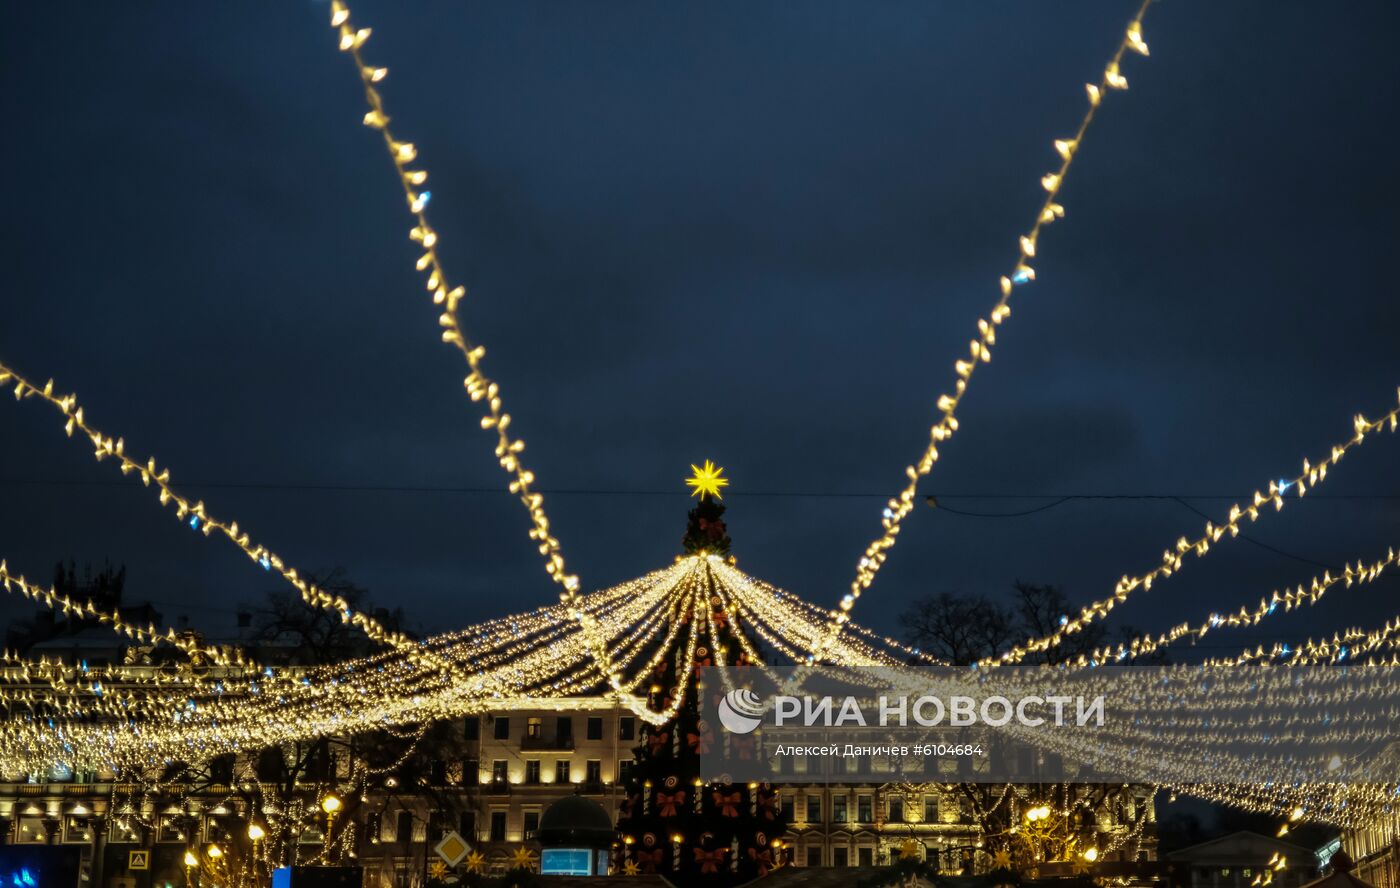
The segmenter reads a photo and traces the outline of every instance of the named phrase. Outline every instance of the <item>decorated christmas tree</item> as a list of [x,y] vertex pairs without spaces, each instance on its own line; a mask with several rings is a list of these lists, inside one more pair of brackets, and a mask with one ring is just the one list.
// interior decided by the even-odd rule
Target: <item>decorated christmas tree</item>
[[[717,674],[722,665],[737,685],[743,685],[753,664],[747,651],[755,649],[716,589],[706,556],[728,556],[730,543],[724,524],[720,490],[729,483],[709,460],[688,481],[699,501],[691,511],[683,544],[686,556],[698,558],[699,587],[673,615],[682,625],[670,647],[659,656],[651,681],[649,706],[661,712],[677,704],[674,717],[659,725],[646,725],[641,732],[617,825],[622,838],[617,866],[625,873],[661,873],[680,886],[734,885],[768,873],[784,861],[782,838],[787,828],[776,788],[766,783],[707,783],[701,777],[701,757],[717,743],[730,744],[729,755],[754,755],[754,738],[717,731],[700,714],[701,695],[723,695]],[[699,637],[691,656],[685,640],[693,626]]]

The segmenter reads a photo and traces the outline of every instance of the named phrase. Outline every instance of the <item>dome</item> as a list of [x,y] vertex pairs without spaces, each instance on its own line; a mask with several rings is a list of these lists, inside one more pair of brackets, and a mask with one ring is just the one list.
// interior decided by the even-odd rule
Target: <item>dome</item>
[[614,841],[616,832],[611,816],[600,803],[580,795],[573,795],[556,801],[543,812],[536,835],[542,845],[584,845],[600,848],[610,847]]

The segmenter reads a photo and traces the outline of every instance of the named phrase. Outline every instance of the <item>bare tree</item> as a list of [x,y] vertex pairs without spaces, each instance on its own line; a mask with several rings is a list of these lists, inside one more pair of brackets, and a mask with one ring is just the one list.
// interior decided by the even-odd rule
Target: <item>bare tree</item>
[[[359,628],[343,620],[337,613],[307,605],[297,594],[279,591],[269,593],[261,603],[244,605],[244,609],[252,618],[252,627],[245,640],[251,647],[260,644],[285,646],[289,651],[289,662],[305,665],[317,665],[348,657],[359,656],[372,652],[374,645]],[[319,578],[309,578],[312,583],[333,595],[342,597],[356,610],[368,610],[368,592],[351,581],[343,568],[338,567]],[[402,609],[374,609],[374,616],[389,629],[402,631],[405,620]]]
[[[1017,579],[1013,584],[1009,604],[1002,604],[981,595],[961,596],[946,592],[917,599],[899,618],[906,629],[906,640],[927,654],[944,659],[957,666],[968,666],[982,659],[994,658],[1017,643],[1033,637],[1044,637],[1056,631],[1078,612],[1059,585],[1028,583]],[[1028,661],[1056,665],[1109,645],[1117,638],[1128,639],[1138,634],[1132,627],[1123,626],[1115,636],[1101,623],[1094,622],[1063,638],[1058,645],[1029,655]]]
[[998,654],[1016,640],[1015,616],[1011,609],[982,597],[960,597],[944,591],[938,595],[920,599],[901,616],[908,639],[925,653],[948,661],[959,666],[967,666],[985,656]]

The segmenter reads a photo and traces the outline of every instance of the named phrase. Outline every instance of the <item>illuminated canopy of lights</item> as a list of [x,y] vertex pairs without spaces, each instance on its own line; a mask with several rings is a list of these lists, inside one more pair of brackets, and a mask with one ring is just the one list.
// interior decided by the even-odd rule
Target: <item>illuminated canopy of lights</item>
[[[226,667],[201,667],[199,681],[156,687],[133,683],[124,687],[127,711],[101,711],[85,704],[100,695],[75,683],[66,709],[53,699],[6,699],[9,716],[0,730],[0,771],[32,771],[60,762],[69,767],[125,771],[168,760],[192,761],[330,734],[347,735],[485,712],[535,708],[564,701],[577,708],[620,706],[619,694],[603,685],[576,623],[557,605],[427,639],[421,645],[453,668],[447,672],[392,652],[267,679],[210,683]],[[1109,723],[1087,740],[1081,735],[1011,728],[1019,740],[1071,758],[1091,753],[1100,762],[1144,773],[1155,783],[1184,787],[1200,774],[1202,751],[1215,757],[1213,768],[1274,789],[1239,791],[1212,782],[1189,790],[1257,805],[1266,796],[1271,811],[1303,805],[1316,817],[1343,820],[1376,812],[1391,802],[1396,784],[1355,784],[1339,796],[1336,786],[1317,791],[1330,769],[1329,749],[1319,747],[1310,760],[1297,752],[1325,724],[1306,715],[1261,727],[1257,715],[1261,704],[1288,702],[1302,679],[1328,706],[1326,736],[1353,741],[1381,741],[1392,719],[1375,715],[1400,708],[1400,686],[1387,671],[1349,673],[1263,666],[1216,670],[1209,693],[1196,693],[1202,666],[1185,664],[1138,675],[1081,674],[1079,692],[1133,697],[1136,706],[1161,717]],[[825,632],[825,613],[749,576],[717,556],[690,556],[630,583],[581,597],[576,606],[587,608],[629,693],[641,693],[660,657],[696,658],[697,640],[714,631],[716,614],[753,634],[735,633],[747,659],[778,682]],[[1042,674],[1009,669],[987,674],[919,660],[907,648],[853,625],[819,668],[825,676],[871,692],[1013,697],[1045,691]],[[1296,741],[1287,753],[1238,756],[1224,744],[1260,740],[1261,729]],[[715,658],[726,689],[734,681],[726,666],[738,652]],[[7,669],[6,682],[17,689],[26,683]],[[1287,788],[1276,779],[1283,773],[1299,775]]]

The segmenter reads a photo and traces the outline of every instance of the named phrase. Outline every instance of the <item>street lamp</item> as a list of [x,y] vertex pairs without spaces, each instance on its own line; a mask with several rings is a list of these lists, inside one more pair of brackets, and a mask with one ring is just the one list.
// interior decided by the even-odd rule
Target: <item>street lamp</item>
[[323,857],[328,865],[332,863],[331,856],[333,829],[334,821],[342,806],[340,798],[333,793],[327,793],[320,804],[327,817],[327,825],[324,840]]
[[256,822],[250,822],[247,828],[247,835],[251,842],[252,846],[246,869],[250,877],[254,877],[258,863],[259,844],[266,834],[264,829]]
[[185,868],[187,888],[192,888],[193,883],[192,878],[193,869],[198,865],[198,860],[193,851],[187,849],[184,855],[183,861]]

